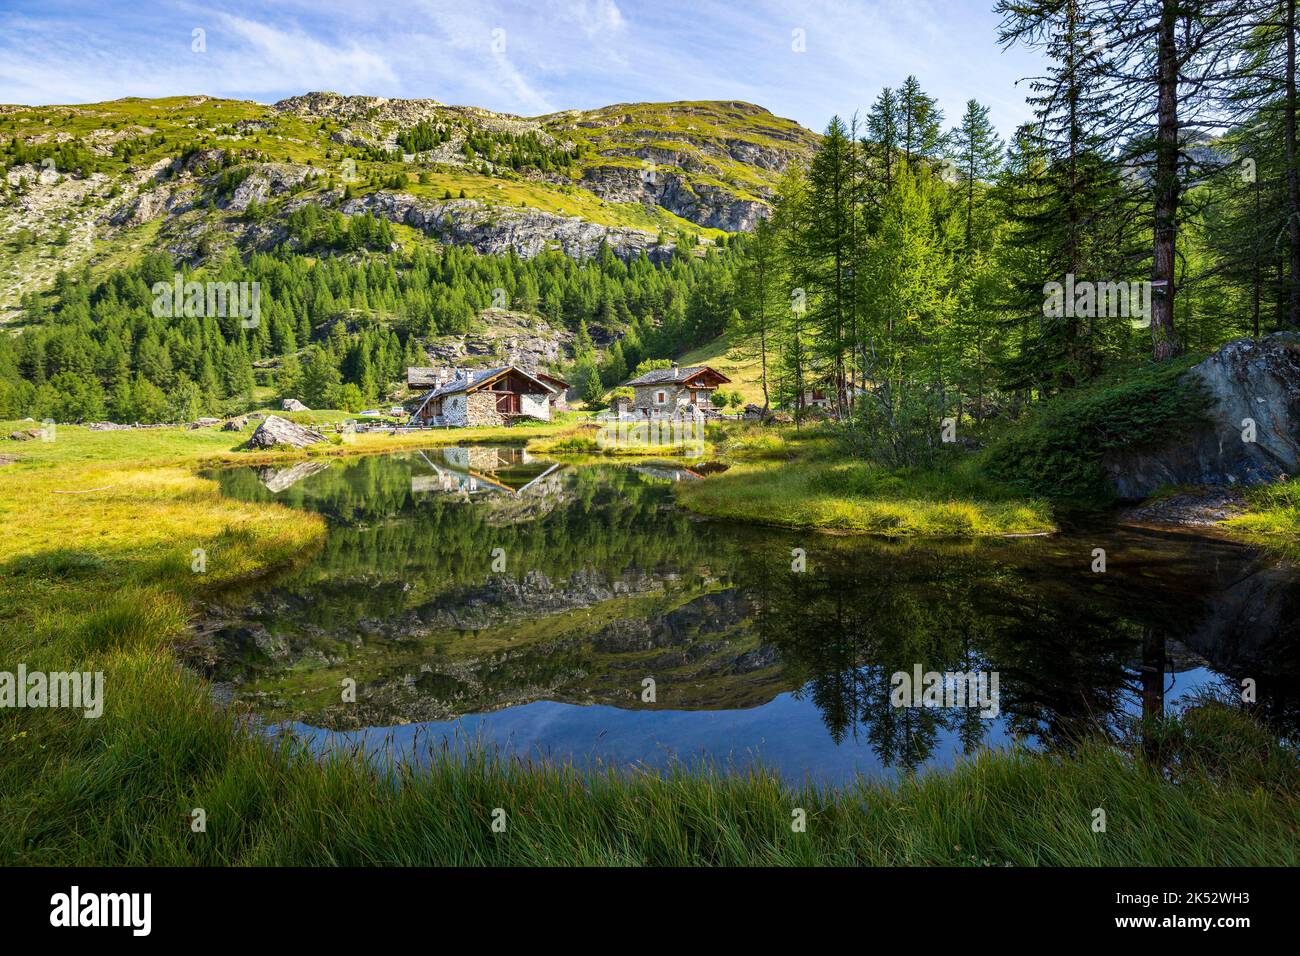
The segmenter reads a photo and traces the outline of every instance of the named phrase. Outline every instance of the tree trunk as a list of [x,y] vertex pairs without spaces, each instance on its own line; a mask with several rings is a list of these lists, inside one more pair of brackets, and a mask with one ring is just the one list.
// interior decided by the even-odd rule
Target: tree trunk
[[[1252,299],[1253,335],[1255,339],[1260,338],[1261,331],[1260,316],[1262,284],[1262,268],[1260,258],[1259,241],[1256,237],[1253,258],[1252,280],[1253,278]],[[1255,212],[1255,225],[1260,224],[1260,186],[1257,176],[1254,184]]]
[[1300,328],[1300,172],[1297,168],[1297,150],[1296,20],[1296,0],[1287,0],[1285,29],[1286,33],[1286,69],[1285,152],[1287,169],[1290,253],[1290,279],[1288,318],[1291,328]]
[[1180,350],[1174,326],[1174,279],[1177,217],[1180,197],[1178,162],[1179,155],[1178,104],[1178,66],[1175,33],[1179,0],[1163,0],[1158,39],[1157,83],[1158,91],[1158,120],[1156,150],[1154,234],[1151,310],[1151,328],[1154,359],[1160,362],[1176,356]]
[[760,344],[762,386],[764,401],[763,410],[765,416],[770,408],[770,400],[768,382],[768,366],[766,340],[767,336],[767,292],[768,272],[766,263],[767,249],[762,252],[764,258],[762,263],[758,265],[758,289]]

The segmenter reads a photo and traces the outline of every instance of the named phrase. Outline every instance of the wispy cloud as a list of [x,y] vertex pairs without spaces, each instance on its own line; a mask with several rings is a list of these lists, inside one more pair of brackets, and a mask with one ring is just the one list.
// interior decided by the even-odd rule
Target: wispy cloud
[[[392,96],[425,97],[528,115],[639,100],[726,98],[750,100],[819,130],[834,115],[867,108],[880,89],[915,73],[955,121],[968,97],[987,103],[1005,133],[1028,116],[1016,78],[1037,73],[1040,64],[1026,51],[1001,52],[996,43],[996,19],[986,0],[756,0],[742,4],[694,0],[417,0],[401,5],[323,0],[167,0],[149,5],[78,0],[8,0],[0,16],[0,101],[42,103],[199,93],[270,100],[315,89]],[[191,51],[191,30],[206,29],[206,53]]]
[[[324,87],[343,88],[348,92],[361,92],[398,83],[398,77],[383,56],[354,42],[338,45],[320,41],[299,28],[283,29],[243,17],[222,13],[218,15],[219,33],[209,41],[209,54],[220,60],[220,68],[247,70],[257,85],[249,89],[281,90],[295,86],[305,90]],[[227,37],[234,42],[227,51],[219,46]]]
[[575,23],[587,37],[593,38],[606,34],[616,34],[621,32],[625,25],[622,12],[615,0],[552,0],[551,6],[562,19]]

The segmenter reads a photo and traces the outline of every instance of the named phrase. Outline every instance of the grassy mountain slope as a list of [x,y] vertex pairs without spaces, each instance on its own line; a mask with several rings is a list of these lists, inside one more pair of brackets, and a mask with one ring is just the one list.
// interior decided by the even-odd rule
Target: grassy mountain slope
[[623,255],[668,249],[682,232],[706,239],[754,225],[785,166],[808,155],[817,137],[797,124],[747,103],[715,102],[621,105],[528,118],[422,100],[394,100],[313,92],[272,105],[197,96],[46,107],[0,106],[0,322],[13,319],[23,294],[48,288],[57,270],[122,264],[148,246],[161,245],[180,258],[196,263],[233,244],[242,252],[286,241],[283,218],[308,201],[349,214],[367,211],[414,228],[414,235],[529,255],[551,246],[581,257],[607,242]]

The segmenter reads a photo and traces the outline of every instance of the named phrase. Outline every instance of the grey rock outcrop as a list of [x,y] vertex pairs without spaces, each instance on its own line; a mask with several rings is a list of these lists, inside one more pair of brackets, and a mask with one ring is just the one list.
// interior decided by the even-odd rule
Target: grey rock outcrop
[[[700,182],[692,183],[684,176],[671,171],[658,169],[650,176],[642,169],[611,165],[589,168],[584,174],[581,184],[608,202],[634,202],[649,206],[657,205],[677,215],[703,226],[731,231],[748,231],[769,214],[769,205],[757,199],[740,197],[730,190]],[[646,150],[646,163],[672,161],[651,150]]]
[[1188,371],[1211,398],[1207,422],[1185,437],[1161,446],[1127,450],[1107,455],[1102,463],[1119,498],[1130,500],[1142,499],[1165,485],[1254,485],[1300,474],[1300,335],[1279,332],[1259,340],[1241,339],[1231,342]]
[[345,202],[340,208],[345,215],[357,215],[365,212],[416,228],[443,242],[470,246],[483,255],[513,252],[528,259],[550,248],[558,249],[571,258],[586,259],[596,256],[603,242],[621,258],[630,259],[643,251],[652,262],[670,259],[675,245],[670,242],[660,243],[656,234],[632,228],[607,226],[572,217],[520,207],[493,206],[474,200],[452,200],[432,202],[403,193],[380,191]]
[[243,447],[250,449],[265,449],[279,447],[306,447],[326,441],[325,437],[316,431],[293,423],[276,416],[268,416],[259,426]]
[[245,212],[253,201],[264,203],[271,197],[287,194],[310,177],[326,175],[325,171],[314,166],[286,163],[262,163],[253,167],[253,172],[238,185],[229,199],[222,204],[227,210]]
[[480,363],[510,363],[529,369],[545,369],[564,360],[571,354],[573,333],[562,327],[554,327],[542,319],[525,313],[499,309],[485,309],[480,312],[480,326],[464,334],[450,334],[426,340],[425,347],[431,364],[456,366]]

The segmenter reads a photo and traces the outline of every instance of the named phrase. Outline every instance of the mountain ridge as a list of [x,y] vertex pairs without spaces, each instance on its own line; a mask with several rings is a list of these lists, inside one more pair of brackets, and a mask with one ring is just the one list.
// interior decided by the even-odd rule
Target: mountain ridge
[[527,117],[429,99],[391,98],[312,91],[267,104],[197,95],[45,107],[0,106],[0,322],[26,293],[46,289],[58,271],[125,261],[145,247],[164,247],[179,260],[196,265],[232,248],[242,253],[299,242],[288,227],[288,216],[308,203],[347,216],[370,214],[399,226],[399,242],[428,240],[529,257],[552,247],[580,259],[608,245],[620,256],[666,257],[684,237],[691,244],[750,229],[768,210],[777,182],[789,165],[806,160],[818,139],[816,133],[741,99],[618,104]]

